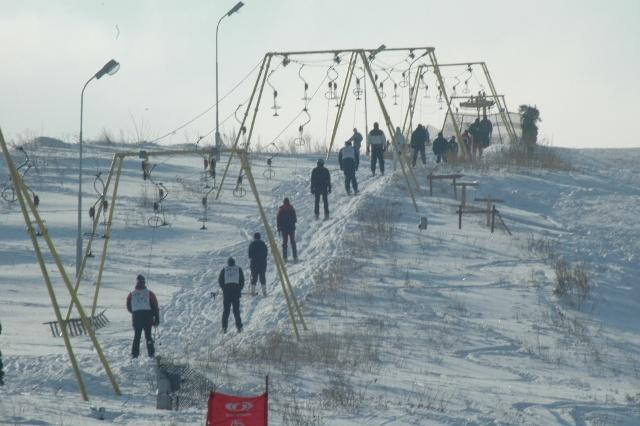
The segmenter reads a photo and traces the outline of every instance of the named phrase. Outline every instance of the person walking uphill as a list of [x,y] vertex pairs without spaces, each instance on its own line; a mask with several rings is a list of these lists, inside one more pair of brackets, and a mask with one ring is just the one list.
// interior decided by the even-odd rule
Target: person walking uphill
[[222,325],[223,333],[227,333],[228,320],[232,306],[237,331],[241,332],[243,327],[240,315],[240,299],[242,290],[244,286],[244,275],[242,269],[236,265],[233,257],[229,257],[226,265],[220,272],[218,281],[219,285],[223,292],[223,304]]
[[328,195],[331,191],[331,177],[329,171],[324,166],[324,159],[317,159],[317,167],[312,170],[311,179],[311,193],[315,196],[314,207],[315,218],[319,219],[319,207],[320,197],[322,197],[324,210],[324,218],[328,220],[329,216]]
[[384,151],[386,142],[386,138],[382,130],[380,130],[377,122],[375,122],[374,127],[369,133],[367,140],[367,154],[371,153],[371,170],[373,175],[375,175],[376,167],[376,161],[379,161],[380,171],[383,176],[384,174]]
[[266,273],[268,250],[267,246],[261,238],[260,233],[256,232],[254,235],[254,239],[250,244],[248,250],[248,256],[250,260],[251,282],[251,295],[256,296],[256,284],[259,278],[261,284],[262,294],[266,297]]
[[351,145],[351,141],[349,140],[345,142],[345,146],[339,151],[339,155],[338,157],[340,168],[344,173],[345,181],[345,188],[348,195],[351,195],[351,186],[356,194],[358,193],[358,188],[355,173],[355,149]]
[[362,134],[358,132],[357,128],[354,128],[352,137],[349,139],[352,141],[354,149],[355,149],[355,169],[358,170],[359,165],[360,153],[361,145],[363,138]]
[[412,167],[415,167],[417,160],[418,154],[420,154],[421,160],[424,166],[426,163],[426,159],[425,146],[429,140],[429,136],[428,131],[425,127],[419,124],[416,128],[412,133],[410,143],[413,150],[412,163]]
[[449,146],[448,142],[444,137],[442,132],[438,132],[438,137],[434,140],[432,148],[433,151],[436,156],[436,163],[440,163],[442,159],[442,161],[446,163],[447,160],[446,155]]
[[284,198],[283,203],[280,207],[277,214],[277,229],[283,238],[282,249],[282,253],[285,263],[287,260],[288,255],[287,248],[288,239],[291,245],[294,262],[298,260],[295,238],[295,227],[297,219],[295,210],[291,204],[289,198]]
[[134,337],[131,354],[132,358],[137,358],[139,355],[141,335],[144,330],[148,356],[153,357],[155,353],[154,343],[152,338],[151,327],[159,325],[159,308],[156,296],[153,292],[146,288],[146,281],[143,275],[137,275],[135,289],[129,293],[126,302],[127,309],[132,315],[132,319],[134,331]]

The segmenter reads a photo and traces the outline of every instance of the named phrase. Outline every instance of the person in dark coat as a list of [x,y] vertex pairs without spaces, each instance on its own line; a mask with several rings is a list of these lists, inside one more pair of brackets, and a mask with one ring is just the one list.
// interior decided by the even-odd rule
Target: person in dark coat
[[126,305],[127,309],[132,315],[132,320],[134,331],[134,338],[132,346],[131,356],[136,359],[139,355],[141,335],[144,330],[148,356],[153,357],[155,353],[154,343],[152,338],[151,327],[159,325],[159,307],[156,296],[153,292],[146,288],[146,281],[144,275],[137,275],[135,289],[127,296]]
[[491,136],[493,128],[491,121],[487,117],[485,113],[482,120],[479,123],[481,134],[481,145],[482,149],[487,148],[490,144]]
[[324,159],[317,159],[317,167],[313,169],[311,176],[311,193],[315,196],[314,207],[315,218],[319,219],[319,207],[320,197],[322,197],[324,210],[324,219],[329,219],[328,193],[331,193],[331,177],[329,171],[324,166]]
[[358,132],[357,128],[353,128],[353,134],[350,140],[352,141],[353,146],[355,150],[355,169],[358,170],[359,165],[360,153],[361,145],[363,138],[362,134]]
[[446,162],[446,154],[448,150],[448,141],[444,137],[442,132],[438,132],[438,137],[434,140],[432,148],[433,151],[436,156],[436,163],[440,163],[441,161]]
[[261,238],[260,233],[256,232],[254,235],[254,239],[250,244],[248,250],[248,256],[250,260],[251,284],[251,294],[255,296],[256,292],[256,284],[259,278],[263,296],[266,296],[266,273],[268,250],[267,246]]
[[476,156],[481,157],[483,148],[482,145],[482,131],[479,118],[477,118],[468,128],[469,133],[471,136],[472,152],[474,159]]
[[338,158],[340,167],[344,174],[345,180],[345,189],[348,195],[351,195],[351,186],[356,194],[358,193],[358,187],[355,172],[355,149],[351,145],[351,141],[349,140],[345,142],[345,146],[340,150]]
[[242,331],[243,326],[240,315],[240,299],[244,285],[244,275],[242,269],[236,265],[233,257],[229,257],[227,264],[220,272],[218,282],[223,294],[223,304],[222,325],[223,333],[227,333],[228,320],[232,306],[236,327],[238,332]]
[[371,170],[373,175],[375,175],[376,169],[376,162],[379,162],[380,170],[381,174],[384,175],[384,152],[386,145],[386,138],[383,132],[379,129],[379,125],[376,121],[373,128],[369,133],[367,141],[367,154],[371,153]]
[[282,249],[283,257],[286,263],[288,257],[287,248],[287,242],[290,240],[294,262],[298,260],[295,238],[295,227],[297,219],[295,210],[291,204],[289,198],[284,198],[283,203],[280,207],[277,214],[277,229],[283,238]]
[[412,133],[411,137],[410,144],[413,150],[412,165],[414,168],[417,161],[418,153],[420,154],[421,158],[423,164],[426,165],[426,158],[425,147],[429,140],[429,136],[428,132],[426,128],[419,123],[416,129]]
[[454,160],[457,158],[459,149],[455,136],[452,135],[448,142],[448,148],[446,156],[447,156],[447,161]]

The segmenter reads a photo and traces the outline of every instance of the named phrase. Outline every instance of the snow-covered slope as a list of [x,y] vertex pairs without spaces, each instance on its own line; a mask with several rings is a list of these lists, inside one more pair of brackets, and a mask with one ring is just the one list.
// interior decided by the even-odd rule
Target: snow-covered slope
[[[156,337],[158,354],[177,362],[190,364],[227,392],[258,393],[267,373],[270,377],[270,419],[273,424],[612,424],[637,424],[640,418],[640,291],[638,257],[640,250],[639,150],[559,150],[573,166],[572,172],[483,168],[462,170],[466,179],[481,183],[467,198],[492,196],[506,201],[498,207],[513,236],[498,227],[493,235],[484,224],[484,215],[465,215],[459,230],[451,186],[436,182],[432,198],[425,191],[427,172],[461,170],[430,163],[416,172],[423,191],[417,198],[420,214],[414,212],[400,173],[371,177],[366,158],[359,172],[360,196],[346,196],[335,158],[328,161],[332,173],[331,220],[314,221],[308,178],[316,156],[278,156],[274,161],[276,175],[271,181],[263,177],[267,158],[257,154],[252,160],[262,202],[272,220],[283,197],[288,196],[297,210],[300,263],[287,265],[309,329],[298,343],[293,339],[287,308],[272,264],[268,271],[268,297],[242,297],[243,333],[221,334],[221,301],[210,296],[226,258],[232,256],[246,269],[249,236],[262,228],[250,192],[243,198],[234,197],[231,190],[239,169],[236,164],[220,201],[210,203],[208,230],[200,230],[203,178],[201,158],[161,158],[151,174],[170,190],[164,205],[169,226],[153,229],[146,225],[153,212],[154,186],[142,180],[139,161],[125,162],[99,306],[112,322],[97,334],[125,395],[116,398],[87,337],[72,338],[92,401],[84,404],[79,395],[61,338],[53,338],[42,323],[55,319],[18,206],[0,200],[0,317],[4,328],[0,340],[7,382],[0,390],[0,423],[37,424],[86,424],[98,421],[90,407],[105,407],[107,421],[138,424],[203,423],[204,407],[175,412],[155,410],[155,380],[151,360],[130,360],[131,328],[123,301],[141,272],[160,300],[162,321]],[[41,199],[40,210],[69,271],[74,271],[77,161],[75,146],[44,141],[26,149],[39,167],[27,174],[27,182]],[[592,291],[584,303],[573,303],[554,294],[554,261],[562,257],[588,271]],[[107,172],[113,151],[130,147],[92,144],[85,158],[86,170]],[[80,291],[81,300],[89,306],[99,259],[92,258]],[[89,176],[85,184],[85,211],[95,198]],[[62,306],[69,306],[61,281],[55,287]],[[418,231],[419,216],[428,216],[428,230]],[[6,181],[6,166],[0,161],[0,180]],[[93,251],[98,254],[104,240],[98,239]]]

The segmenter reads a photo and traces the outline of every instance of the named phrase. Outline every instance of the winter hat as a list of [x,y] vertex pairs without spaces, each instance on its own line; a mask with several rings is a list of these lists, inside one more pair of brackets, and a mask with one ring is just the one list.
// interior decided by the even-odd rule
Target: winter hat
[[144,287],[146,283],[145,277],[143,275],[139,274],[136,278],[136,287]]
[[254,239],[256,240],[260,240],[261,238],[261,234],[259,232],[255,232],[257,233],[254,233]]
[[228,264],[228,266],[234,266],[235,264],[235,259],[233,257],[229,257],[227,262]]
[[324,160],[322,159],[318,159],[317,162],[317,166],[323,166],[324,164]]

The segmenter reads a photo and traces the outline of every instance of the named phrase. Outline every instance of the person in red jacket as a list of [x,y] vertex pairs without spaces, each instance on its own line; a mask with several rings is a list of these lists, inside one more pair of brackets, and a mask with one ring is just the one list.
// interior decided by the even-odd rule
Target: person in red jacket
[[280,207],[277,214],[277,231],[281,234],[283,239],[282,248],[282,252],[285,263],[288,257],[287,248],[287,242],[290,240],[294,261],[298,260],[295,238],[295,225],[297,220],[295,211],[288,198],[284,198],[283,203]]
[[127,309],[132,315],[132,320],[134,331],[134,337],[131,354],[133,358],[139,357],[139,351],[141,335],[143,330],[145,335],[148,356],[153,357],[155,353],[154,344],[151,333],[151,326],[159,326],[159,308],[155,293],[146,288],[144,276],[138,275],[136,279],[136,285],[133,291],[129,293],[126,303]]

